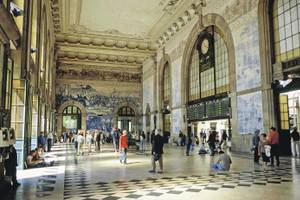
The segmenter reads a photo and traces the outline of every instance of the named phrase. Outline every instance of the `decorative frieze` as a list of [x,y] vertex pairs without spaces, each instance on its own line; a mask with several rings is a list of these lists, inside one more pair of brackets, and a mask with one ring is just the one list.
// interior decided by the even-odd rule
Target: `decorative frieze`
[[106,71],[87,69],[81,69],[77,70],[73,69],[58,69],[57,68],[56,73],[58,79],[92,79],[102,81],[108,81],[129,82],[134,82],[141,83],[142,78],[142,74],[140,73],[117,72],[111,71]]

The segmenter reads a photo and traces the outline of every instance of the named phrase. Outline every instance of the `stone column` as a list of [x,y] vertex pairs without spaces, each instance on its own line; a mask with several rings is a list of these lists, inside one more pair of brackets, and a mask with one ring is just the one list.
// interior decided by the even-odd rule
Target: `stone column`
[[81,120],[82,120],[81,123],[81,128],[85,130],[87,129],[87,122],[86,124],[87,120],[87,114],[86,113],[82,113],[81,117],[82,115]]
[[58,139],[61,134],[62,136],[62,129],[63,123],[62,125],[63,118],[62,113],[58,113],[56,116],[57,122],[57,133]]

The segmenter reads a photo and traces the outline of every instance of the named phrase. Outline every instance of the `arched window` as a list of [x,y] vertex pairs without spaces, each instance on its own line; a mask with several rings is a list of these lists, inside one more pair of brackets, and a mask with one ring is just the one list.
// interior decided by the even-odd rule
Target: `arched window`
[[274,0],[272,13],[273,23],[273,32],[274,52],[275,62],[283,62],[300,56],[300,1],[294,0]]
[[212,96],[229,92],[229,69],[228,54],[228,50],[220,32],[215,26],[211,26],[201,33],[196,43],[190,60],[189,73],[189,101],[193,101]]
[[170,72],[170,68],[168,63],[166,63],[164,67],[163,74],[163,98],[164,104],[169,104],[169,102],[171,94],[171,81]]
[[69,106],[65,108],[63,112],[64,115],[76,115],[81,114],[81,112],[79,108],[75,106]]
[[133,109],[127,106],[125,106],[121,107],[118,111],[118,116],[135,116],[135,113]]

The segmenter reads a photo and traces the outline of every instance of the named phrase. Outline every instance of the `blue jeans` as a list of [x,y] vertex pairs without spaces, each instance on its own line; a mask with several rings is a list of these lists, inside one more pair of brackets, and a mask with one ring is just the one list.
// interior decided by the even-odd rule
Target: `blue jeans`
[[217,171],[224,171],[224,166],[223,165],[219,163],[214,163],[216,164],[212,164],[211,167],[213,169]]

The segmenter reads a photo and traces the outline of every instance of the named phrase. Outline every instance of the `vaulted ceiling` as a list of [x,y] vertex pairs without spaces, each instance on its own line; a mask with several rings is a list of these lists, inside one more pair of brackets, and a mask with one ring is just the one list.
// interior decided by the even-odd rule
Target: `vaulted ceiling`
[[58,52],[58,71],[62,74],[61,70],[68,68],[76,68],[76,66],[85,66],[85,68],[114,71],[123,71],[135,73],[141,73],[141,67],[146,58],[155,54],[158,47],[163,45],[167,40],[175,34],[194,16],[199,6],[203,4],[203,0],[54,0],[52,5],[53,11],[53,16],[56,38],[56,45]]

